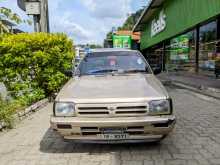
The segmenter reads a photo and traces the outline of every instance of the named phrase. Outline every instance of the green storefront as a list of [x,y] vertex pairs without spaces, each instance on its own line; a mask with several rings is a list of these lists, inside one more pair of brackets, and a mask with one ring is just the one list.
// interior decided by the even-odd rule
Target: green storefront
[[141,50],[152,66],[156,65],[162,68],[163,70],[191,72],[200,73],[206,75],[214,75],[219,73],[220,69],[219,65],[220,61],[220,0],[152,0],[133,29],[135,31],[141,31]]

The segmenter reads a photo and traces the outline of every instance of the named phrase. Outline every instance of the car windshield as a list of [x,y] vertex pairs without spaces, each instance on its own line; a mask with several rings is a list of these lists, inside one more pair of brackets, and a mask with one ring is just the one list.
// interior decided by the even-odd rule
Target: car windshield
[[116,73],[136,73],[138,72],[151,73],[151,69],[150,71],[149,66],[146,62],[141,54],[137,52],[129,51],[114,51],[110,52],[97,52],[88,54],[83,60],[80,65],[79,68],[80,75],[93,75],[97,74]]

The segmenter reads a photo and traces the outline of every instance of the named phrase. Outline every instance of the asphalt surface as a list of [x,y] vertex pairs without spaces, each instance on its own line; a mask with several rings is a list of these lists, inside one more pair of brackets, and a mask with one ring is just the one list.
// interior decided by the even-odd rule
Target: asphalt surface
[[178,89],[173,87],[168,87],[168,90],[174,101],[175,113],[177,117],[177,123],[173,132],[159,144],[150,143],[142,144],[119,144],[115,145],[101,144],[76,144],[63,142],[62,138],[55,132],[49,128],[49,119],[52,112],[52,104],[49,104],[39,111],[33,114],[17,125],[15,129],[0,133],[0,165],[213,165],[220,164],[220,101],[182,89]]

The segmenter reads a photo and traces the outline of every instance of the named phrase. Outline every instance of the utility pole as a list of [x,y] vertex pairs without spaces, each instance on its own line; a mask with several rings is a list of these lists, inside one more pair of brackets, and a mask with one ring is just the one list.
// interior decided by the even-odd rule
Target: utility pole
[[38,15],[33,15],[34,29],[35,32],[40,32],[40,28],[41,30],[40,25],[39,19],[40,20]]
[[50,31],[49,26],[49,19],[48,4],[48,0],[39,0],[41,1],[40,5],[41,3],[40,7],[41,9],[40,8],[41,12],[40,17],[40,22],[41,32],[48,32]]
[[37,32],[45,32],[49,33],[50,29],[49,28],[49,17],[48,4],[48,0],[17,0],[18,6],[28,14],[26,15],[30,15],[33,16],[34,27],[34,31]]

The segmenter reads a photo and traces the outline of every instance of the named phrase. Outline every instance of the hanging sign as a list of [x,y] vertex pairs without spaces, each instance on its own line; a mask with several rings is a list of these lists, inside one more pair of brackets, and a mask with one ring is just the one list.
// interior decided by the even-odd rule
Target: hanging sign
[[29,15],[40,15],[40,2],[36,1],[38,2],[33,1],[35,2],[29,1],[31,2],[25,2],[26,13]]

